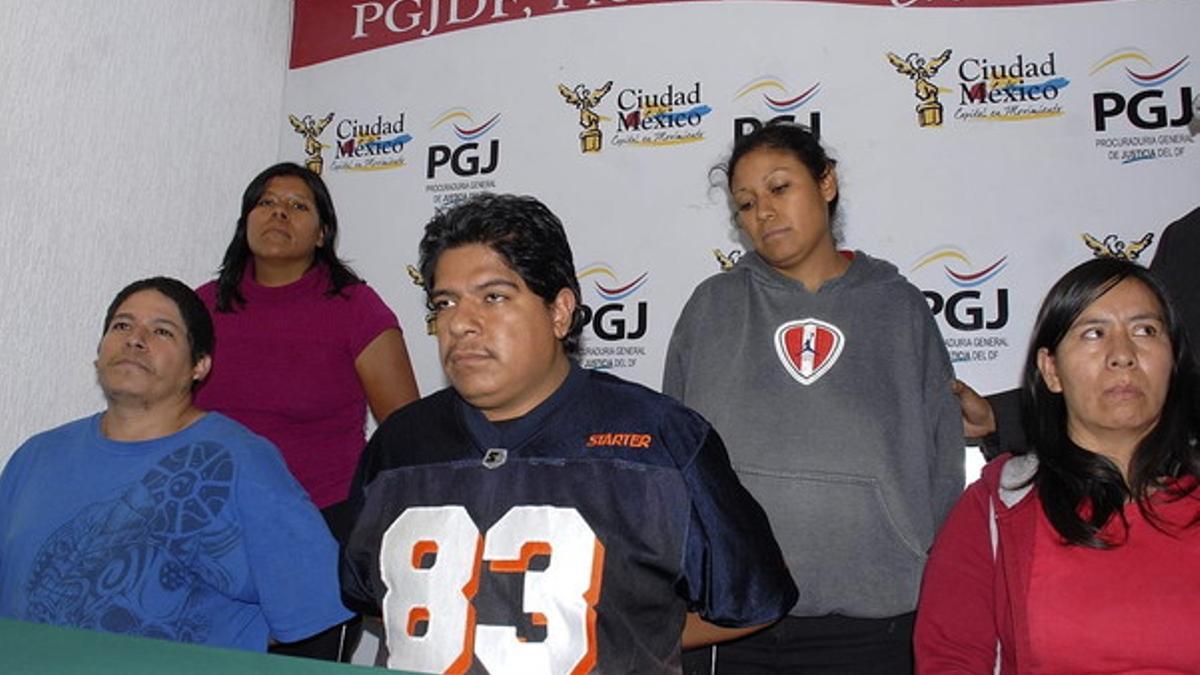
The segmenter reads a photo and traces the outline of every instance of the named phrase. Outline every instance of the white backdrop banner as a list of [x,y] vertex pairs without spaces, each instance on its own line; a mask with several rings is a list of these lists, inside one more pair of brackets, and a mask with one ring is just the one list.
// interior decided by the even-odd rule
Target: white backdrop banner
[[726,157],[736,136],[778,116],[813,126],[839,163],[843,244],[890,260],[927,295],[960,376],[987,392],[1016,385],[1036,307],[1053,279],[1098,249],[1148,262],[1163,226],[1200,204],[1200,77],[1190,63],[1200,19],[1200,4],[1192,0],[865,0],[836,2],[723,0],[296,0],[291,68],[281,122],[281,156],[320,169],[334,195],[342,226],[340,251],[400,315],[423,393],[444,385],[433,338],[425,336],[423,295],[410,276],[423,226],[435,210],[483,190],[536,195],[563,219],[572,242],[588,315],[581,363],[657,387],[673,322],[695,284],[739,258],[746,245],[731,226],[721,173],[709,171]]

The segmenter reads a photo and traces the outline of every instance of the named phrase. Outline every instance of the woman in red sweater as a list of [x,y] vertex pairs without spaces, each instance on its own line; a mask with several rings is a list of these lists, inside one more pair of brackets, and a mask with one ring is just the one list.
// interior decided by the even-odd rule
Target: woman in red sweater
[[1192,673],[1200,662],[1200,646],[1191,629],[1200,600],[1200,463],[1197,376],[1181,325],[1158,281],[1140,265],[1113,259],[1094,259],[1071,270],[1052,287],[1039,312],[1025,368],[1023,393],[1031,453],[997,458],[959,501],[936,540],[925,573],[916,621],[915,650],[919,673]]

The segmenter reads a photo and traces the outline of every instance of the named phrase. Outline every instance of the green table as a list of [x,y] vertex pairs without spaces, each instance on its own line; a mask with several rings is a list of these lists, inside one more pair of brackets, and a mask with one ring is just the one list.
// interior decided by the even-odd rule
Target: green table
[[7,675],[139,675],[311,674],[320,675],[396,672],[313,660],[186,644],[4,619],[0,619],[0,673]]

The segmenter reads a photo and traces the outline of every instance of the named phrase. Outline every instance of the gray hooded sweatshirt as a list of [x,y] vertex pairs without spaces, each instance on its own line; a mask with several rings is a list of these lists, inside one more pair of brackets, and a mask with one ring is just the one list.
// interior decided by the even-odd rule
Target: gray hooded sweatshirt
[[742,257],[734,268],[701,282],[684,308],[671,337],[662,389],[707,417],[722,436],[742,482],[764,507],[801,594],[793,616],[819,616],[831,613],[870,619],[894,616],[915,610],[922,571],[933,537],[962,490],[964,452],[960,411],[951,389],[953,373],[944,344],[923,295],[889,263],[856,251],[846,274],[825,283],[816,293],[774,270],[753,252]]

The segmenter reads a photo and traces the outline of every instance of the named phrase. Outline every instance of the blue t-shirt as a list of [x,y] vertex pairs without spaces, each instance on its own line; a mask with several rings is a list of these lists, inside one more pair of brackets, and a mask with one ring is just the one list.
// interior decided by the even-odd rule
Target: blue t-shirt
[[285,643],[306,638],[351,616],[340,601],[336,575],[337,546],[317,510],[286,468],[276,448],[241,425],[217,413],[210,413],[178,433],[150,441],[118,442],[102,436],[99,413],[32,437],[13,455],[0,476],[0,616],[31,621],[265,652],[269,636]]

